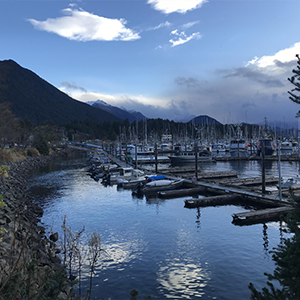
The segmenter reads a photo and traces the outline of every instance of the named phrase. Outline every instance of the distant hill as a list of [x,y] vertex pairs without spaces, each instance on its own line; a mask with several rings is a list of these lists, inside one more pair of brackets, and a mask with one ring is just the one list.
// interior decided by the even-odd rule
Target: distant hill
[[192,123],[200,125],[221,125],[223,124],[217,121],[217,120],[206,115],[201,115],[199,116],[198,116],[189,121],[188,123]]
[[110,113],[114,115],[123,120],[124,120],[128,119],[131,123],[137,120],[139,121],[141,120],[145,120],[145,116],[139,112],[133,111],[129,111],[122,107],[123,108],[121,108],[107,104],[107,103],[101,100],[98,100],[91,104],[92,106],[93,107],[101,109]]
[[119,118],[103,110],[96,109],[85,103],[75,100],[47,82],[31,71],[22,67],[12,60],[0,61],[0,103],[7,102],[11,103],[11,109],[14,114],[21,119],[29,121],[36,125],[43,124],[46,120],[58,125],[67,124],[74,120],[83,121],[88,119],[98,123],[105,121],[117,121]]

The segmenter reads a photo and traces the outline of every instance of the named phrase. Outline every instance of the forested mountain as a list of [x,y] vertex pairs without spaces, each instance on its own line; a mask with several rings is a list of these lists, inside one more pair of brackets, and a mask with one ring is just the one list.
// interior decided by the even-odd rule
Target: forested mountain
[[135,121],[145,120],[146,117],[142,114],[139,112],[133,111],[129,111],[123,107],[121,108],[108,104],[105,102],[101,100],[98,100],[90,104],[94,107],[97,108],[99,108],[112,114],[118,117],[123,120],[124,120],[128,119],[131,123]]
[[198,116],[189,121],[189,123],[192,123],[200,125],[222,125],[222,123],[221,123],[215,119],[210,117],[206,115],[202,115]]
[[106,121],[117,121],[119,118],[103,110],[94,108],[89,105],[73,99],[41,78],[33,72],[22,67],[12,60],[0,61],[0,103],[10,102],[12,111],[17,117],[30,122],[36,125],[42,124],[48,122],[58,125],[66,124],[75,121],[81,121],[90,120],[99,123]]

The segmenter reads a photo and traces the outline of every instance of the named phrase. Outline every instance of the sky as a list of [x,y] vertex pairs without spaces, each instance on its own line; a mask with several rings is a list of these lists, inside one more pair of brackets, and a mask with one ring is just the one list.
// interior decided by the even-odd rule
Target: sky
[[111,105],[142,112],[147,118],[160,118],[178,121],[188,121],[195,116],[207,115],[223,123],[236,122],[262,123],[266,117],[269,124],[284,123],[297,123],[296,115],[300,106],[290,100],[287,91],[293,90],[293,85],[286,79],[293,75],[292,71],[297,65],[296,54],[300,52],[299,18],[300,0],[116,0],[70,1],[56,0],[0,0],[0,60],[12,59],[23,67],[31,70],[45,80],[77,100],[84,102],[102,100]]

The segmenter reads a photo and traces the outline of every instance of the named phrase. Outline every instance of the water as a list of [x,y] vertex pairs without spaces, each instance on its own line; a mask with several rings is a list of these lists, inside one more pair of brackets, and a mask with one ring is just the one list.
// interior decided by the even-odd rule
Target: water
[[[184,208],[184,198],[168,200],[153,199],[149,201],[133,198],[130,191],[117,191],[116,186],[106,187],[92,180],[86,173],[87,163],[85,159],[79,159],[58,162],[35,172],[29,183],[29,188],[36,200],[45,210],[42,221],[47,228],[61,233],[62,217],[67,214],[67,221],[72,230],[79,231],[84,225],[86,229],[83,239],[86,244],[87,235],[97,231],[101,236],[102,246],[108,255],[103,254],[97,266],[97,272],[93,282],[92,299],[130,299],[130,291],[135,288],[139,291],[139,298],[144,298],[149,295],[154,299],[213,299],[225,300],[250,298],[248,283],[253,282],[258,289],[266,285],[266,278],[262,273],[274,271],[274,264],[268,251],[279,244],[281,234],[279,222],[240,227],[232,224],[231,214],[246,211],[243,207],[231,206],[202,208],[198,210]],[[244,162],[222,162],[199,167],[204,171],[213,171],[220,170],[237,171],[241,177],[260,176],[260,162]],[[299,168],[297,163],[282,163],[282,174],[287,177],[297,174]],[[267,175],[277,175],[277,163],[267,162]],[[83,290],[89,286],[87,278],[83,283]]]

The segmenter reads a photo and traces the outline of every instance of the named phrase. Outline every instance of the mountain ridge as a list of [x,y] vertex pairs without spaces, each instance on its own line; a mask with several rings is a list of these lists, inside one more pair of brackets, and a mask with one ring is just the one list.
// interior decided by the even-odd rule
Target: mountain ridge
[[186,123],[193,123],[199,125],[222,125],[222,123],[221,123],[215,119],[206,115],[200,115],[192,119],[188,122]]
[[132,122],[136,121],[145,120],[146,118],[143,114],[134,110],[127,110],[126,108],[122,107],[113,106],[107,103],[102,100],[98,100],[90,104],[93,107],[101,109],[110,113],[114,115],[123,120],[129,119],[127,120],[132,123]]
[[12,112],[18,117],[24,120],[27,120],[36,125],[44,124],[47,121],[59,125],[63,125],[75,121],[84,121],[88,119],[98,123],[105,121],[116,121],[120,119],[113,115],[102,110],[96,109],[84,103],[74,99],[69,96],[52,85],[32,71],[28,69],[24,68],[11,59],[9,60],[0,61],[0,103],[10,102]]

